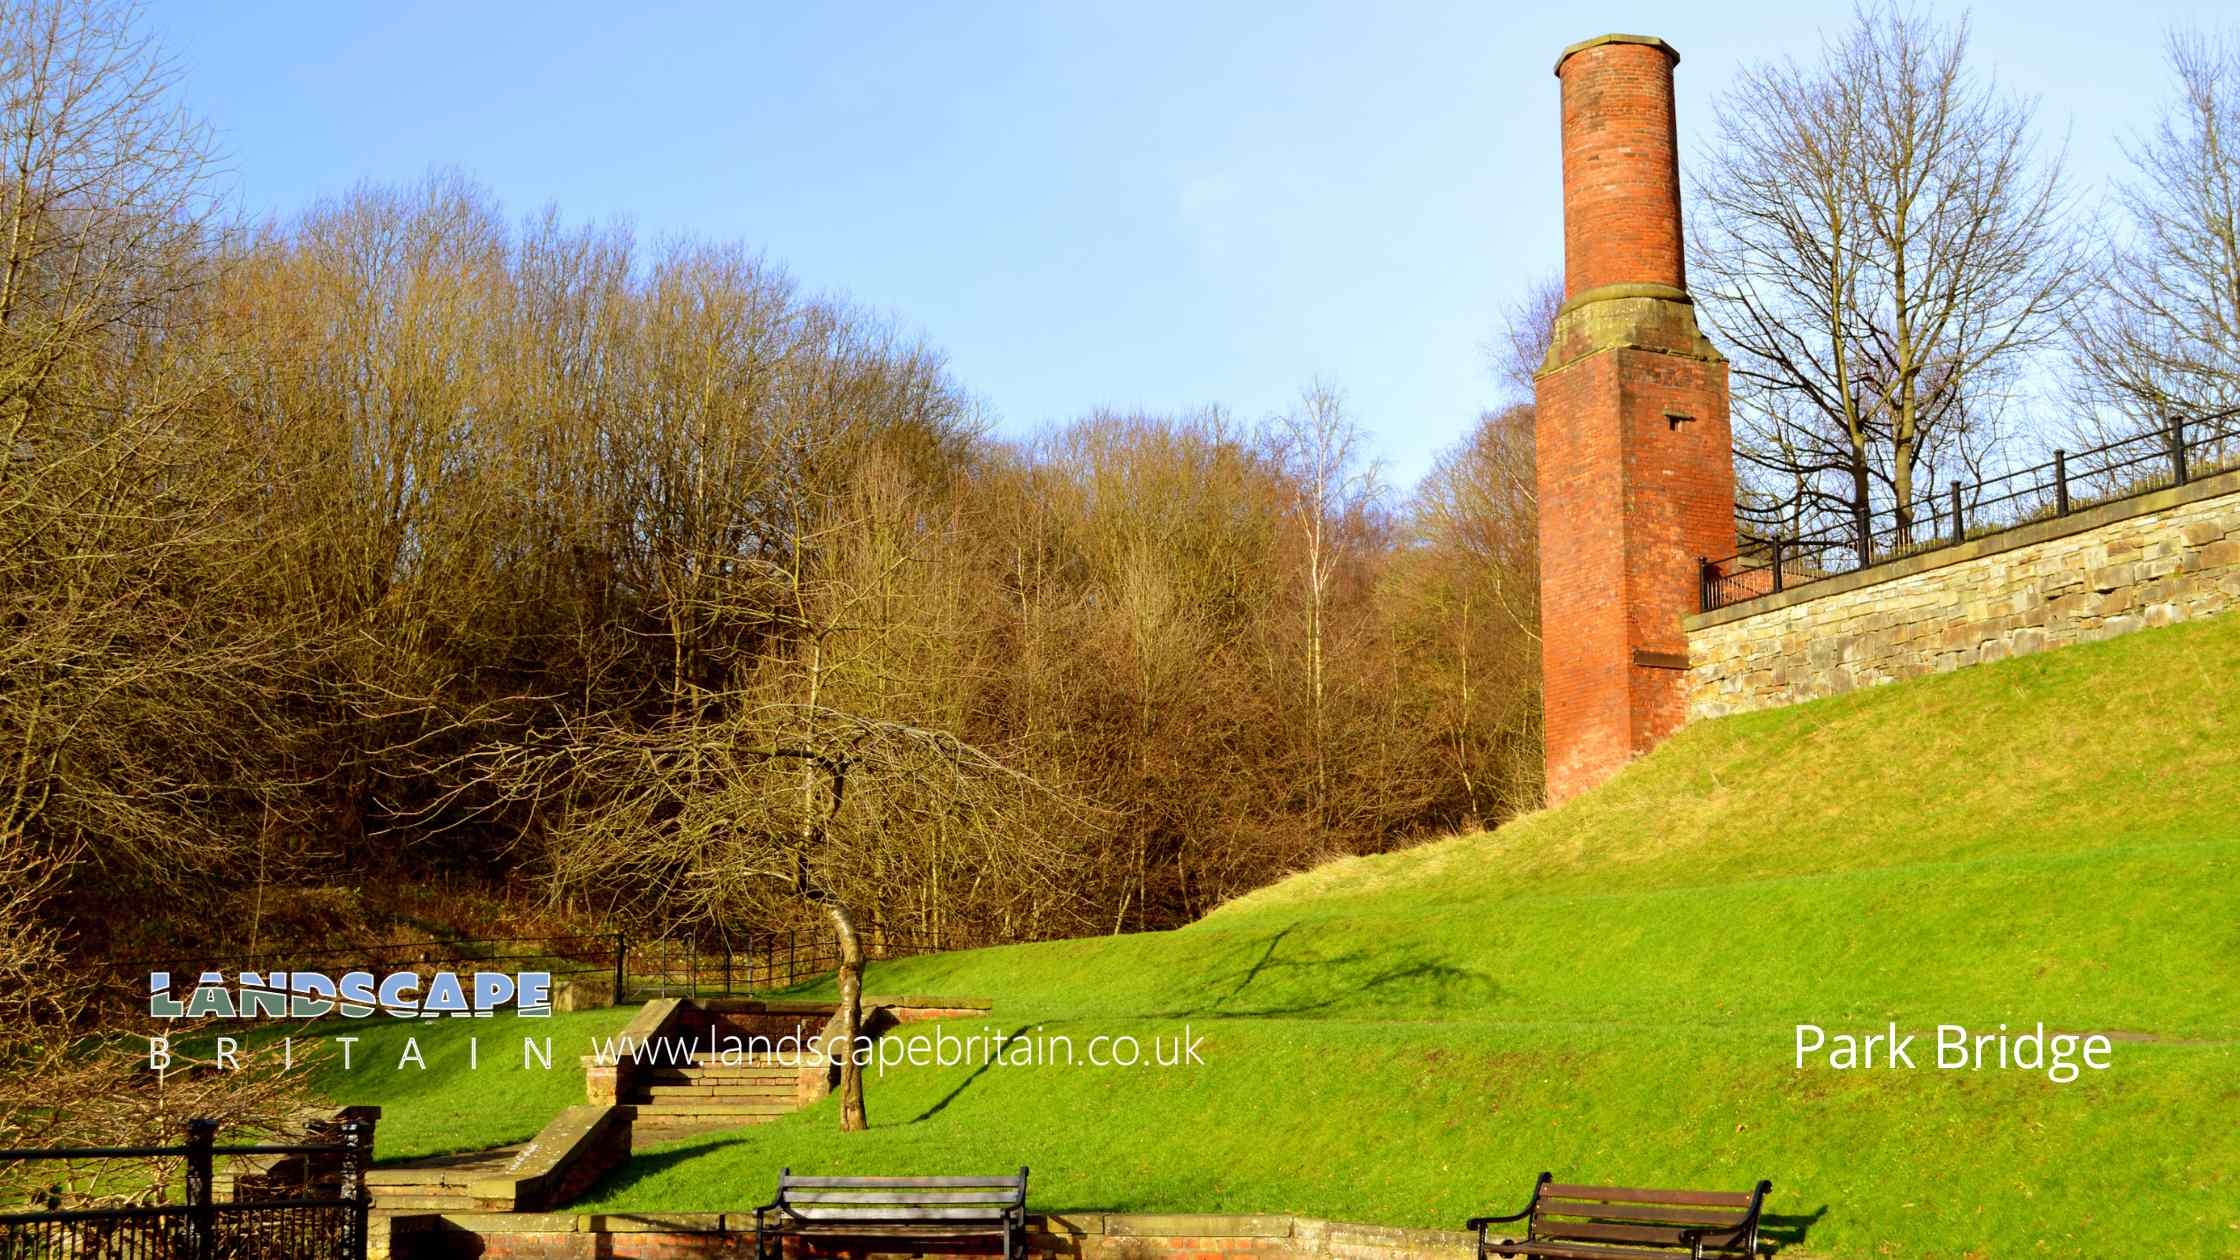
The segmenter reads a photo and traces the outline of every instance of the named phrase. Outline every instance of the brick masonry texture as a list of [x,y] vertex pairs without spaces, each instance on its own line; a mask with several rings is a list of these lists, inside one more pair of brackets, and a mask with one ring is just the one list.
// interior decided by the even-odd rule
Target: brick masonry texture
[[1662,43],[1608,42],[1585,47],[1565,57],[1555,71],[1561,80],[1565,245],[1565,294],[1568,299],[1613,283],[1650,283],[1685,288],[1672,72],[1678,56]]
[[1576,46],[1561,59],[1567,301],[1553,328],[1549,355],[1536,381],[1536,438],[1548,798],[1555,804],[1599,783],[1683,725],[1687,707],[1687,646],[1681,619],[1697,607],[1700,559],[1733,551],[1733,484],[1726,362],[1701,336],[1684,289],[1671,79],[1676,53],[1646,37],[1614,36]]
[[1985,539],[1906,562],[1827,583],[1824,595],[1809,587],[1690,619],[1689,717],[1699,719],[1769,708],[2240,609],[2240,472]]

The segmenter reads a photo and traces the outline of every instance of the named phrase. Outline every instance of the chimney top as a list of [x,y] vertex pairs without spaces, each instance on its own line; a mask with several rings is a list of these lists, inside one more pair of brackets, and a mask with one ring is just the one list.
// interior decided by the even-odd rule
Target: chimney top
[[1567,47],[1560,53],[1555,65],[1555,74],[1560,77],[1564,62],[1575,54],[1599,46],[1611,44],[1630,44],[1654,47],[1661,50],[1670,58],[1671,64],[1677,65],[1680,59],[1679,52],[1659,37],[1630,34],[1611,33],[1575,43]]

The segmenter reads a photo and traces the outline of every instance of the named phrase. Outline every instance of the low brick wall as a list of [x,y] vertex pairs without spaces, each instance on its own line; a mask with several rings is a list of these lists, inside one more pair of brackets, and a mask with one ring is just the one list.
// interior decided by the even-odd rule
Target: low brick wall
[[[1457,1231],[1417,1230],[1271,1215],[1154,1215],[1052,1213],[1030,1217],[1028,1251],[1032,1260],[1386,1260],[1473,1260],[1473,1236]],[[690,1214],[485,1215],[459,1214],[394,1218],[369,1241],[372,1255],[402,1260],[682,1260],[753,1256],[753,1213],[747,1212]],[[810,1260],[932,1254],[992,1255],[988,1241],[953,1244],[913,1241],[890,1252],[871,1247],[788,1249],[788,1255]]]
[[2240,471],[2040,523],[1688,618],[1690,720],[1775,707],[2240,608]]

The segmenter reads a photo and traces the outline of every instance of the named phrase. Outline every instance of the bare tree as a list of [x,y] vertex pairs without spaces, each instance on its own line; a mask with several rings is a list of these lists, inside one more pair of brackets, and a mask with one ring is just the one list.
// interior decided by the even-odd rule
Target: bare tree
[[1549,273],[1529,282],[1503,312],[1502,326],[1496,337],[1483,347],[1487,365],[1495,378],[1512,396],[1513,402],[1529,404],[1534,397],[1536,377],[1546,357],[1552,337],[1554,321],[1564,302],[1562,274]]
[[1329,615],[1333,583],[1343,561],[1349,536],[1345,521],[1372,503],[1379,493],[1376,468],[1361,463],[1359,429],[1347,415],[1337,391],[1318,381],[1304,392],[1298,407],[1273,421],[1273,437],[1279,463],[1293,483],[1289,514],[1300,535],[1305,560],[1305,660],[1314,815],[1322,825],[1329,825],[1331,785],[1329,721]]
[[2103,240],[2108,265],[2094,301],[2069,323],[2088,417],[2080,437],[2095,444],[2165,424],[2170,416],[2224,413],[2240,405],[2240,34],[2190,31],[2170,34],[2166,54],[2178,90],[2153,131],[2127,147],[2134,174],[2115,191],[2121,219]]
[[657,915],[662,923],[770,921],[806,905],[829,922],[839,955],[842,1130],[858,1131],[868,1124],[855,1043],[861,1027],[864,915],[891,893],[881,859],[895,847],[913,845],[936,820],[980,850],[985,877],[1031,884],[1056,877],[1068,829],[1089,821],[1078,804],[949,733],[805,703],[760,703],[734,695],[722,719],[676,720],[644,732],[598,723],[569,724],[536,749],[508,744],[488,757],[489,772],[516,793],[535,797],[554,810],[548,857],[557,883],[604,899],[618,912]]
[[1808,67],[1786,62],[1752,68],[1720,101],[1716,137],[1693,201],[1695,291],[1733,362],[1739,449],[1749,487],[1792,522],[1812,516],[1850,522],[1887,503],[1905,528],[1928,478],[1994,456],[2004,404],[2028,356],[2052,337],[2085,278],[2085,261],[2069,232],[2060,153],[2038,153],[2031,102],[2004,94],[1969,68],[1966,24],[1943,27],[1910,10],[1869,8]]
[[1394,585],[1396,601],[1413,610],[1423,629],[1414,652],[1424,676],[1420,685],[1432,694],[1434,720],[1475,822],[1497,821],[1539,804],[1542,794],[1537,528],[1533,407],[1519,403],[1499,412],[1487,411],[1466,439],[1441,454],[1410,503],[1409,580]]

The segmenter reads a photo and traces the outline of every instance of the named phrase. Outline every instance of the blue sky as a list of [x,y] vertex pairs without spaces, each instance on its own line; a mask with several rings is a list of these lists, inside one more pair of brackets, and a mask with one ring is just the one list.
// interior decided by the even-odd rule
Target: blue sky
[[[1850,11],[1840,4],[1149,3],[889,4],[268,3],[173,0],[147,17],[183,68],[190,103],[215,126],[246,208],[283,216],[361,180],[408,181],[439,165],[464,169],[520,214],[554,203],[572,220],[628,219],[646,240],[675,233],[748,242],[816,289],[889,312],[939,345],[1006,434],[1024,434],[1102,406],[1175,412],[1215,402],[1250,420],[1285,407],[1316,377],[1340,387],[1395,484],[1407,486],[1502,393],[1481,352],[1512,295],[1561,264],[1555,54],[1567,43],[1612,30],[1660,35],[1677,47],[1683,157],[1709,131],[1711,102],[1742,64],[1789,54],[1807,58]],[[2207,4],[2002,2],[1936,11],[1973,16],[1977,64],[2010,88],[2038,97],[2049,144],[2067,140],[2079,191],[2095,195],[2167,92],[2160,42],[2170,24],[2215,20]]]

